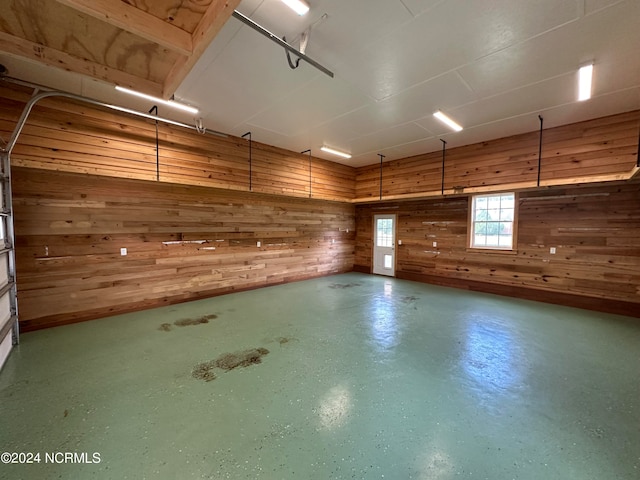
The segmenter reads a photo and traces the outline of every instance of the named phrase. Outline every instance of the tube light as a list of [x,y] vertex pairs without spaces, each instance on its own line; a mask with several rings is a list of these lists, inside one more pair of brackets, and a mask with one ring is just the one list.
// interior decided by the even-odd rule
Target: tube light
[[578,97],[578,101],[582,101],[587,100],[591,98],[593,68],[593,64],[589,64],[584,66],[579,69],[579,80]]
[[116,86],[115,89],[122,92],[136,96],[157,103],[188,112],[196,115],[200,111],[196,108],[177,102],[173,100],[166,100],[148,95],[143,93],[120,86]]
[[310,8],[306,1],[302,0],[282,0],[283,4],[284,3],[297,13],[300,16],[304,15],[308,12]]
[[461,126],[439,110],[433,113],[434,118],[435,117],[455,131],[458,132],[464,129],[463,128],[462,126]]
[[322,146],[321,149],[322,151],[348,159],[351,158],[351,155],[347,153],[343,152],[324,146]]

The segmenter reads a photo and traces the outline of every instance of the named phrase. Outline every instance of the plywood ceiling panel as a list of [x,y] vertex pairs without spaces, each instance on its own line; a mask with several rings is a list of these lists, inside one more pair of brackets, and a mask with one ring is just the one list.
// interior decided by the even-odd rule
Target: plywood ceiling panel
[[99,0],[2,0],[0,7],[0,50],[9,54],[111,83],[132,88],[148,94],[169,98],[188,73],[211,40],[222,27],[240,0],[219,1],[213,0],[156,0],[152,1],[134,0],[127,1]]
[[122,0],[123,2],[135,7],[163,21],[171,24],[191,34],[193,34],[200,21],[213,2],[213,0],[185,0],[181,1],[171,0]]

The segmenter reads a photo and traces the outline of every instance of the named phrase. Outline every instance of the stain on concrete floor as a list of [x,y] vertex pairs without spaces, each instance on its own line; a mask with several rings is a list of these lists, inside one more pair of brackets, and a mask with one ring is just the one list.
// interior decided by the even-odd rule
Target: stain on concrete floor
[[269,353],[268,349],[260,347],[259,348],[249,349],[241,351],[223,354],[211,361],[201,363],[195,366],[192,371],[192,376],[197,379],[209,382],[215,379],[216,375],[213,370],[217,368],[227,372],[237,368],[258,364],[262,362],[261,358]]
[[361,286],[361,284],[356,282],[351,282],[353,283],[340,284],[342,283],[334,283],[330,285],[329,284],[329,288],[334,289],[345,289],[354,287]]
[[212,361],[208,361],[210,362],[205,362],[197,365],[193,368],[192,373],[193,377],[199,380],[203,380],[207,382],[214,380],[217,377],[213,371],[214,366]]
[[255,349],[250,349],[238,352],[223,354],[215,360],[215,366],[225,371],[229,371],[239,367],[246,367],[250,365],[261,363],[261,357],[269,353],[268,349],[260,347]]
[[296,341],[297,339],[293,337],[280,337],[276,338],[276,341],[282,346],[293,341]]
[[[215,314],[209,314],[201,317],[193,318],[188,318],[177,320],[172,324],[179,327],[191,326],[209,323],[209,321],[217,318],[218,316]],[[172,330],[172,325],[169,323],[162,323],[158,329],[162,331],[168,332]]]
[[206,315],[201,317],[195,318],[188,318],[175,321],[174,325],[181,327],[209,323],[209,320],[216,319],[218,315],[212,314]]

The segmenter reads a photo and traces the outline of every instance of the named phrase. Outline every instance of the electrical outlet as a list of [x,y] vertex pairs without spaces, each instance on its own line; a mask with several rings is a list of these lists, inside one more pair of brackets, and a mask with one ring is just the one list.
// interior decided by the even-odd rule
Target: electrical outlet
[[127,254],[127,248],[121,248],[120,251],[121,256],[126,256]]
[[398,240],[398,245],[402,245],[402,240]]
[[259,241],[257,241],[257,247],[260,248],[261,246],[261,242]]
[[332,239],[331,243],[334,244],[335,244],[335,238],[332,238]]
[[435,240],[432,244],[433,247],[437,247],[437,243]]
[[556,254],[556,247],[550,247],[550,254]]

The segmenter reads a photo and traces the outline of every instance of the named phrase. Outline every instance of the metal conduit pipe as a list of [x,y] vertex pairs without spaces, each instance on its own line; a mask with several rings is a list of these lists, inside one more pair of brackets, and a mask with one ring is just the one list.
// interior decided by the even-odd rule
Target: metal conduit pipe
[[[176,126],[193,130],[200,131],[196,125],[191,125],[158,116],[119,106],[62,91],[50,90],[35,95],[27,102],[12,134],[6,145],[1,150],[10,154],[14,147],[33,107],[40,101],[46,98],[55,97],[61,97],[79,101],[133,115]],[[7,77],[0,77],[4,81],[17,84],[29,86],[38,89],[43,87]],[[205,128],[204,133],[227,138],[226,134]]]

